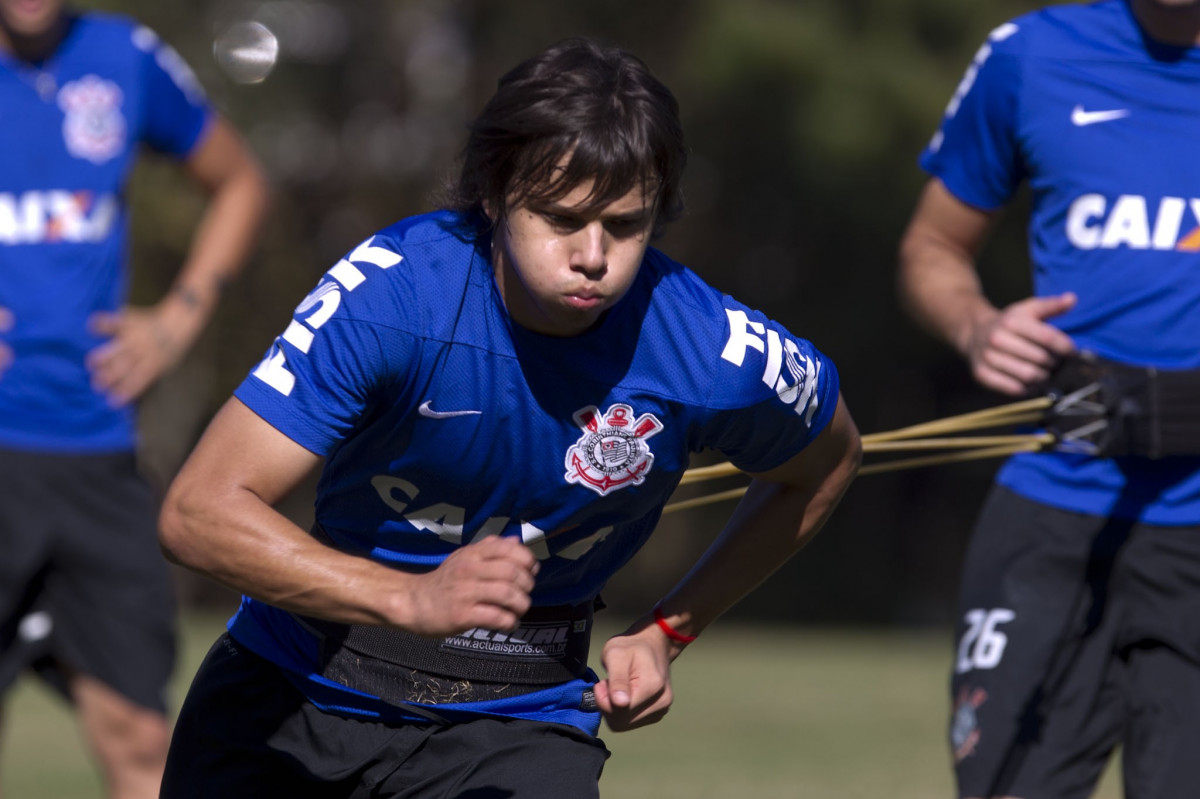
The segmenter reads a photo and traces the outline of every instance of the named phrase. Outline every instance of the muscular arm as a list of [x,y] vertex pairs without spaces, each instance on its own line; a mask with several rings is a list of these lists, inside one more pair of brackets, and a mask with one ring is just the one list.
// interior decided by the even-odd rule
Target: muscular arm
[[[855,475],[861,456],[861,442],[853,420],[839,396],[837,412],[824,431],[800,454],[772,471],[757,475],[720,535],[691,570],[661,603],[667,624],[685,635],[696,635],[781,566],[819,531]],[[602,657],[609,678],[596,685],[596,699],[612,730],[624,730],[655,722],[665,714],[670,704],[669,665],[683,649],[666,637],[651,617],[645,617],[606,644]]]
[[898,285],[902,305],[923,327],[947,342],[966,358],[977,381],[986,387],[1015,397],[1028,393],[1045,380],[1060,358],[1075,351],[1072,339],[1045,321],[1074,307],[1075,297],[1070,293],[1049,297],[1030,297],[999,310],[984,295],[975,266],[975,258],[993,224],[993,216],[961,202],[936,178],[927,183],[900,245]]
[[169,292],[151,309],[125,309],[116,314],[98,313],[89,321],[96,332],[113,338],[90,354],[89,363],[96,389],[106,392],[119,405],[135,399],[187,352],[214,312],[223,284],[237,273],[248,256],[266,210],[268,193],[266,181],[254,157],[227,121],[216,116],[204,138],[185,164],[189,176],[210,195],[204,214],[193,237],[189,253]]
[[160,520],[160,542],[168,559],[204,574],[240,592],[284,609],[346,623],[393,625],[422,635],[445,636],[476,626],[500,630],[512,629],[527,609],[537,567],[532,551],[513,539],[492,537],[457,550],[440,567],[426,574],[410,574],[325,546],[271,507],[295,487],[321,462],[320,458],[284,436],[235,398],[220,410],[168,491]]

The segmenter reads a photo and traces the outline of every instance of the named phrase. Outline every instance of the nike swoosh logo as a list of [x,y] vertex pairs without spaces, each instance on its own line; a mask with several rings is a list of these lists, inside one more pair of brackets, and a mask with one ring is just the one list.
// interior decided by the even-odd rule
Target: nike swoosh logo
[[1119,109],[1095,111],[1086,111],[1082,105],[1076,105],[1072,111],[1071,116],[1071,122],[1076,126],[1084,126],[1116,120],[1129,116],[1131,112],[1127,109]]
[[431,401],[427,400],[419,406],[418,411],[421,416],[434,419],[443,419],[462,416],[473,415],[481,415],[482,411],[478,410],[446,411],[436,411],[431,408]]

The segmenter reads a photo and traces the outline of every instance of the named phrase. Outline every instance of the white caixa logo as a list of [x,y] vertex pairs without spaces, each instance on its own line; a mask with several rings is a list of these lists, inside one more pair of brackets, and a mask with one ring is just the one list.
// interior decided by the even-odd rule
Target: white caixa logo
[[120,206],[118,198],[110,193],[55,189],[51,190],[33,190],[17,194],[0,191],[0,245],[42,244],[64,242],[97,242],[105,240],[119,222]]
[[540,561],[555,557],[573,561],[582,558],[610,535],[614,528],[610,525],[594,531],[560,547],[552,554],[549,547],[550,539],[575,528],[569,528],[547,532],[524,520],[506,516],[490,517],[473,530],[466,527],[467,511],[464,507],[443,502],[423,503],[416,502],[421,490],[413,483],[400,477],[388,474],[378,474],[371,479],[371,484],[384,504],[408,523],[418,532],[432,535],[455,546],[461,546],[490,536],[509,535],[522,541]]
[[1122,194],[1111,201],[1102,193],[1086,193],[1074,199],[1068,209],[1065,228],[1066,238],[1076,247],[1082,250],[1127,248],[1137,250],[1200,252],[1200,198],[1176,196],[1149,198],[1134,194]]

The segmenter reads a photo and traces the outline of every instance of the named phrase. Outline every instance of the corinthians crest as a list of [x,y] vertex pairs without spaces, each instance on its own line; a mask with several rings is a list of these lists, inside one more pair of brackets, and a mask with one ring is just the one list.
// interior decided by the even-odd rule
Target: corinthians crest
[[121,153],[126,141],[126,121],[120,110],[124,98],[121,89],[114,83],[94,75],[88,75],[64,85],[58,96],[58,105],[64,111],[63,134],[68,152],[74,157],[86,159],[96,164],[102,164]]
[[587,487],[602,496],[625,487],[642,483],[655,460],[645,440],[663,430],[663,425],[652,413],[636,417],[630,405],[616,403],[602,415],[597,407],[589,406],[576,412],[572,417],[584,433],[568,450],[565,459],[566,481]]

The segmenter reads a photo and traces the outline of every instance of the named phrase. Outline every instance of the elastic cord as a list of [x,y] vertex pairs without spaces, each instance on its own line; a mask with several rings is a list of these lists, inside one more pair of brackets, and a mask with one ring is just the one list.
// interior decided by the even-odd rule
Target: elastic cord
[[671,640],[677,643],[685,645],[695,641],[697,636],[693,635],[686,635],[679,632],[669,625],[665,619],[661,607],[655,606],[653,614],[655,622],[665,635]]

